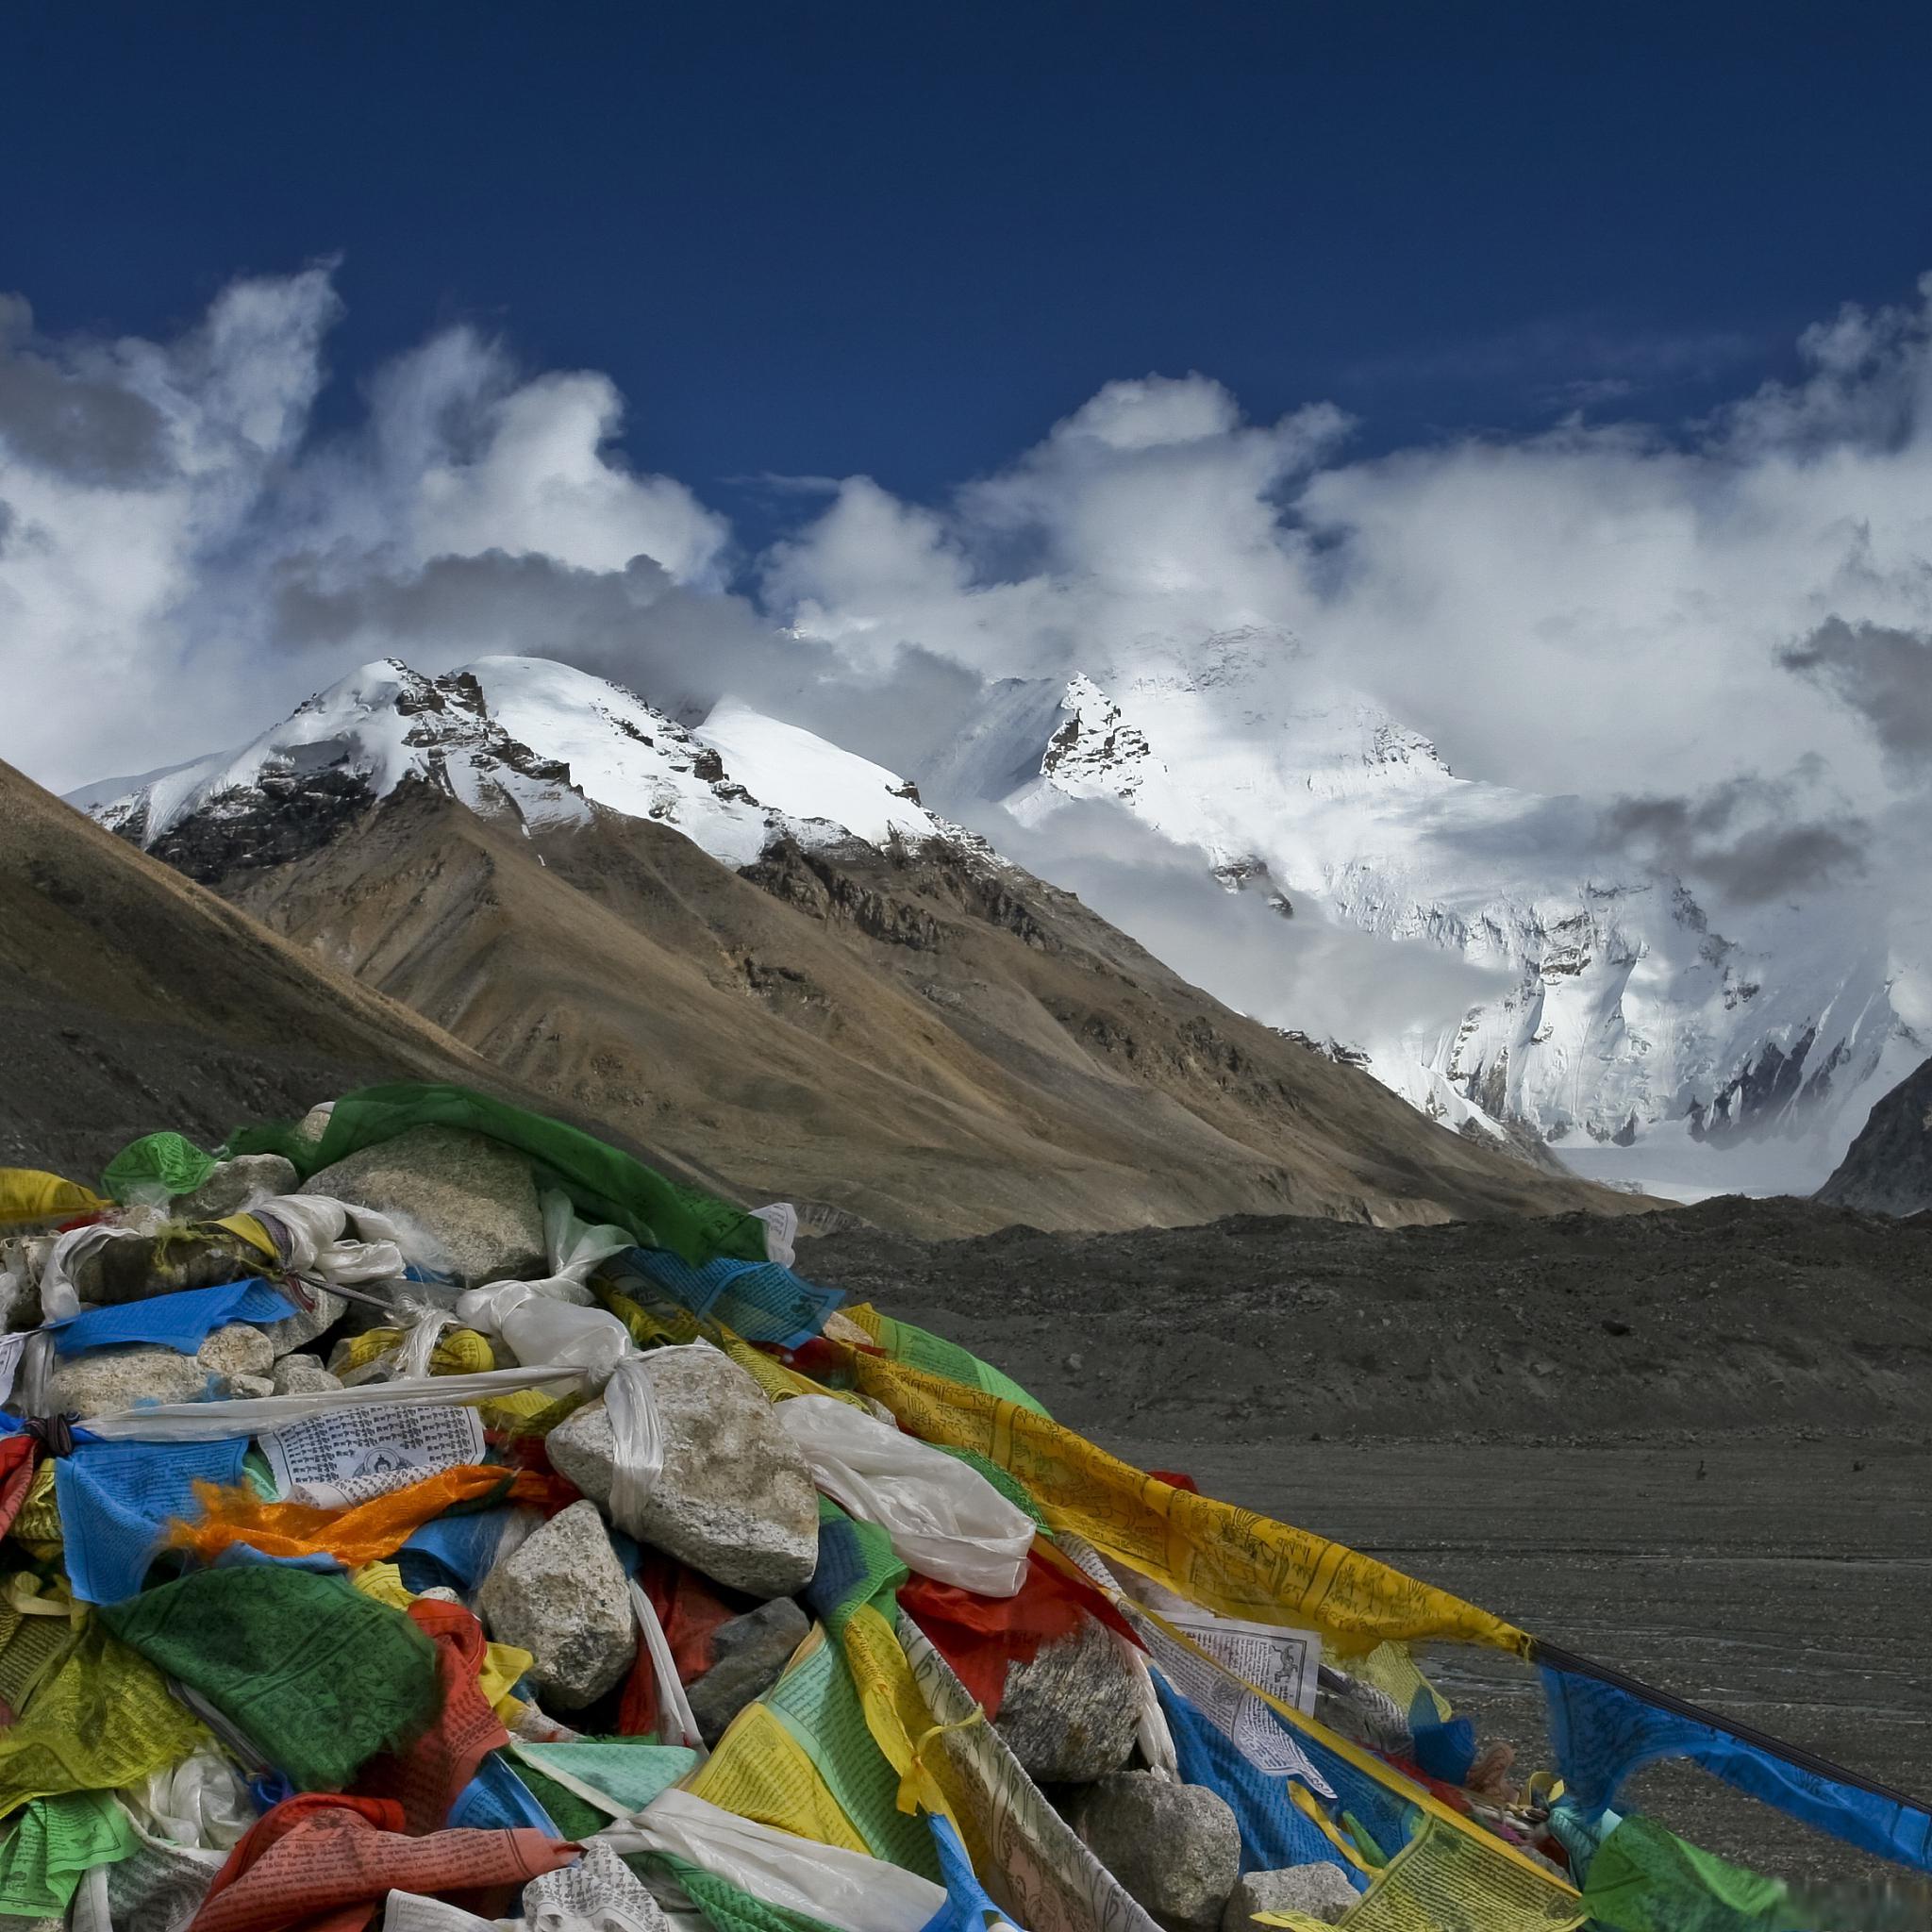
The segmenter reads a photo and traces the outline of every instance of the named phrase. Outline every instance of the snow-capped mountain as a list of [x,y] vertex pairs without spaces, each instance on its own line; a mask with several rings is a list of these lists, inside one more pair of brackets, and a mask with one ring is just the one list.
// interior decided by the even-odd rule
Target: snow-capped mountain
[[[1925,1052],[1890,1003],[1893,962],[1883,928],[1847,909],[1768,905],[1717,918],[1678,877],[1602,853],[1588,835],[1597,817],[1579,800],[1552,800],[1455,775],[1429,741],[1365,695],[1326,683],[1278,635],[1241,631],[1184,645],[1141,639],[1107,671],[998,686],[946,756],[924,774],[929,795],[999,843],[1002,817],[1038,831],[1072,801],[1103,802],[1199,856],[1229,891],[1265,891],[1280,910],[1325,919],[1387,941],[1441,949],[1497,974],[1501,991],[1464,1010],[1423,1011],[1379,1036],[1350,1040],[1386,1083],[1453,1125],[1526,1123],[1570,1157],[1646,1142],[1648,1158],[1627,1171],[1668,1172],[1671,1154],[1752,1141],[1752,1166],[1783,1174],[1765,1142],[1815,1138],[1816,1184],[1881,1093]],[[1723,1184],[1723,1165],[1705,1158],[1706,1186]]]
[[134,781],[124,791],[98,785],[77,799],[104,824],[193,873],[197,844],[219,842],[225,867],[258,840],[262,860],[287,857],[291,837],[317,842],[342,818],[410,778],[435,786],[484,815],[510,817],[533,831],[589,821],[592,806],[668,824],[734,869],[752,863],[777,837],[811,846],[855,837],[873,844],[961,834],[925,810],[909,782],[825,741],[726,698],[696,730],[687,729],[619,686],[550,659],[495,656],[431,678],[392,658],[369,663],[308,702],[248,745]]
[[[995,862],[1004,838],[1041,832],[1075,801],[1109,809],[1192,853],[1228,891],[1260,895],[1284,916],[1282,945],[1322,921],[1402,947],[1427,948],[1486,971],[1495,991],[1473,1002],[1420,995],[1398,1018],[1339,1030],[1339,1048],[1424,1112],[1462,1130],[1514,1140],[1527,1127],[1589,1173],[1669,1187],[1674,1169],[1702,1163],[1686,1192],[1733,1185],[1815,1186],[1861,1125],[1870,1104],[1926,1055],[1891,1000],[1896,963],[1882,925],[1845,901],[1822,908],[1778,903],[1718,912],[1676,876],[1603,853],[1590,808],[1455,775],[1429,741],[1368,696],[1321,678],[1279,634],[1241,631],[1189,642],[1147,639],[1068,680],[1012,680],[991,687],[945,753],[920,773],[928,795],[981,836],[936,814],[904,776],[729,698],[691,729],[615,684],[548,659],[495,656],[432,678],[391,658],[363,666],[242,749],[75,796],[104,824],[198,877],[294,858],[408,778],[535,832],[589,822],[593,807],[666,824],[736,870],[785,837],[806,845],[968,839]],[[1287,1031],[1305,1024],[1290,999],[1276,1012],[1215,982],[1212,964],[1195,969],[1206,987]]]

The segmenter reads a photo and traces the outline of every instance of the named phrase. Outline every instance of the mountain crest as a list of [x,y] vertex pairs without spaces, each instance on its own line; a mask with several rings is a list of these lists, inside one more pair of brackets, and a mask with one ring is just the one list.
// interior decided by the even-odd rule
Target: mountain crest
[[727,698],[697,730],[688,729],[620,685],[546,659],[495,656],[432,676],[392,658],[370,662],[311,698],[249,745],[158,774],[92,810],[102,824],[194,876],[208,880],[245,866],[280,863],[326,842],[348,817],[410,781],[444,793],[484,817],[508,822],[528,834],[589,824],[596,807],[670,825],[733,868],[751,864],[776,840],[813,845],[857,838],[869,843],[966,835],[926,810],[906,778]]

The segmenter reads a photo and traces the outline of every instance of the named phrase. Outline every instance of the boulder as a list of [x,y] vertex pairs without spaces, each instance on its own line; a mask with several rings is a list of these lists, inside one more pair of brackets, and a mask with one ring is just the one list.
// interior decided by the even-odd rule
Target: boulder
[[125,1304],[162,1294],[260,1277],[266,1257],[256,1243],[214,1223],[185,1224],[176,1221],[149,1235],[125,1230],[75,1257],[70,1274],[78,1300],[85,1305]]
[[1359,1902],[1360,1895],[1337,1865],[1323,1861],[1249,1874],[1240,1879],[1228,1900],[1222,1922],[1222,1932],[1258,1932],[1254,1915],[1263,1912],[1293,1912],[1307,1919],[1328,1924],[1340,1924],[1344,1913]]
[[339,1390],[343,1386],[340,1378],[329,1373],[318,1357],[309,1354],[289,1353],[275,1361],[271,1377],[275,1392],[283,1394],[324,1392]]
[[34,1329],[42,1324],[42,1312],[38,1285],[39,1256],[31,1257],[28,1243],[14,1240],[0,1241],[0,1332]]
[[340,1322],[349,1305],[344,1298],[324,1290],[311,1288],[307,1291],[313,1297],[313,1307],[302,1308],[279,1321],[262,1324],[262,1333],[269,1339],[274,1354],[278,1357],[304,1347]]
[[1221,1795],[1204,1787],[1173,1782],[1146,1772],[1124,1772],[1108,1776],[1082,1790],[1074,1822],[1080,1836],[1131,1895],[1169,1932],[1219,1932],[1224,1908],[1240,1875],[1241,1836],[1235,1815]]
[[299,1181],[295,1167],[285,1158],[274,1153],[240,1157],[217,1163],[201,1185],[191,1192],[175,1198],[168,1210],[174,1219],[192,1222],[219,1220],[238,1213],[250,1199],[293,1192]]
[[273,1382],[269,1377],[245,1374],[234,1374],[223,1378],[222,1392],[230,1399],[256,1399],[269,1397],[275,1392]]
[[206,1370],[220,1375],[267,1377],[273,1369],[275,1353],[269,1337],[259,1328],[245,1323],[236,1323],[215,1329],[203,1341],[195,1357]]
[[[793,1594],[810,1580],[817,1564],[817,1493],[802,1453],[777,1421],[768,1399],[749,1375],[714,1347],[692,1346],[663,1351],[654,1361],[653,1391],[664,1450],[663,1467],[635,1520],[615,1519],[618,1528],[684,1561],[723,1585],[763,1599]],[[615,1447],[608,1411],[601,1401],[578,1411],[548,1435],[545,1446],[553,1466],[587,1496],[608,1507],[615,1470]]]
[[793,1652],[810,1631],[810,1621],[791,1598],[781,1596],[722,1624],[712,1633],[712,1665],[688,1686],[689,1700],[706,1743],[714,1746],[734,1717],[774,1685]]
[[522,1156],[480,1135],[444,1126],[415,1126],[391,1140],[365,1148],[314,1174],[300,1191],[410,1218],[441,1246],[451,1270],[468,1286],[544,1274],[547,1260],[538,1192],[529,1164]]
[[50,1375],[46,1394],[50,1413],[90,1417],[116,1412],[144,1402],[171,1404],[200,1400],[208,1392],[209,1370],[199,1359],[168,1348],[146,1343],[95,1350],[60,1363]]
[[1031,1660],[1009,1663],[995,1724],[1008,1745],[1036,1782],[1088,1783],[1126,1767],[1136,1741],[1138,1715],[1137,1684],[1114,1635],[1092,1617],[1084,1615],[1078,1630],[1042,1644]]
[[493,1639],[529,1651],[534,1660],[530,1674],[547,1702],[568,1710],[587,1707],[620,1682],[630,1667],[636,1649],[635,1619],[626,1578],[595,1505],[579,1501],[551,1519],[491,1569],[477,1594],[477,1609]]

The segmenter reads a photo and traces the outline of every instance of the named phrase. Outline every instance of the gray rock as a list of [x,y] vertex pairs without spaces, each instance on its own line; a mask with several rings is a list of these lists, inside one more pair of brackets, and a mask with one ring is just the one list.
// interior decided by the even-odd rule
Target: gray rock
[[[768,1399],[750,1376],[714,1347],[691,1346],[664,1351],[652,1386],[664,1445],[664,1465],[635,1521],[618,1520],[618,1527],[688,1563],[721,1584],[764,1599],[792,1594],[809,1581],[817,1564],[818,1498],[804,1456],[777,1421]],[[608,1410],[601,1402],[580,1410],[549,1434],[545,1446],[553,1465],[586,1495],[608,1507],[614,1473],[614,1442]]]
[[529,1164],[522,1156],[482,1136],[444,1126],[422,1126],[363,1150],[314,1174],[300,1191],[411,1218],[443,1248],[451,1270],[471,1287],[504,1278],[540,1276],[548,1267],[538,1193]]
[[0,1331],[9,1332],[37,1328],[43,1320],[38,1284],[38,1274],[48,1242],[37,1250],[24,1240],[0,1241]]
[[1249,1874],[1241,1878],[1227,1903],[1222,1923],[1222,1932],[1254,1932],[1254,1913],[1291,1911],[1324,1924],[1340,1924],[1344,1914],[1359,1901],[1360,1895],[1337,1865],[1320,1862]]
[[774,1685],[793,1652],[810,1631],[810,1621],[791,1598],[776,1598],[720,1625],[713,1634],[713,1661],[709,1669],[689,1685],[687,1694],[706,1743],[715,1745],[733,1717]]
[[236,1323],[215,1329],[203,1341],[195,1357],[204,1368],[216,1374],[267,1377],[273,1369],[275,1355],[270,1339],[261,1329],[245,1323]]
[[265,1194],[275,1195],[295,1191],[298,1176],[293,1165],[281,1156],[271,1154],[244,1156],[218,1163],[199,1188],[175,1199],[168,1210],[173,1219],[191,1222],[222,1219],[239,1212],[250,1199]]
[[1219,1794],[1204,1787],[1174,1783],[1144,1772],[1125,1772],[1106,1777],[1083,1790],[1074,1823],[1080,1836],[1127,1891],[1170,1932],[1219,1932],[1224,1908],[1240,1874],[1241,1836],[1234,1813]]
[[343,1386],[340,1378],[330,1373],[316,1356],[291,1352],[275,1361],[271,1377],[275,1393],[306,1393],[333,1391]]
[[253,1399],[265,1398],[275,1393],[274,1383],[269,1377],[245,1374],[234,1374],[225,1377],[222,1384],[224,1395],[231,1399]]
[[587,1707],[623,1679],[636,1654],[635,1622],[627,1582],[594,1504],[579,1501],[542,1525],[491,1569],[479,1589],[476,1608],[495,1640],[525,1649],[534,1657],[531,1676],[548,1702],[569,1710]]
[[177,1403],[200,1400],[208,1392],[209,1370],[196,1358],[167,1348],[145,1343],[96,1350],[60,1363],[48,1380],[47,1400],[51,1413],[72,1413],[83,1418],[112,1413],[144,1402]]
[[279,1321],[262,1324],[262,1332],[269,1340],[274,1354],[278,1357],[304,1347],[325,1332],[341,1320],[348,1305],[344,1299],[325,1290],[311,1288],[307,1291],[312,1296],[314,1307],[307,1309],[298,1307],[295,1313]]
[[1022,1765],[1037,1782],[1087,1783],[1125,1768],[1132,1754],[1137,1731],[1136,1684],[1114,1635],[1090,1615],[1073,1634],[1045,1642],[1030,1661],[1014,1661],[1008,1666],[995,1725]]

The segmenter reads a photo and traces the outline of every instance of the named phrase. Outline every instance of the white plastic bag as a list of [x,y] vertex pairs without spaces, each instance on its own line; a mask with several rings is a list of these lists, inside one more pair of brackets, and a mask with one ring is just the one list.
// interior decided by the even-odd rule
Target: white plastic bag
[[775,1415],[806,1457],[818,1488],[855,1517],[885,1528],[897,1557],[916,1573],[994,1598],[1011,1597],[1021,1589],[1035,1528],[1032,1519],[1000,1494],[976,1470],[829,1396],[806,1394],[777,1404]]
[[563,1363],[585,1371],[594,1385],[601,1385],[632,1347],[628,1332],[619,1319],[602,1308],[581,1307],[541,1292],[541,1284],[508,1280],[467,1291],[457,1299],[456,1314],[462,1323],[485,1333],[498,1333],[521,1363]]
[[531,1286],[581,1306],[590,1306],[593,1298],[585,1284],[591,1272],[603,1260],[634,1245],[634,1238],[625,1229],[610,1224],[591,1225],[578,1217],[568,1195],[557,1189],[544,1191],[541,1202],[551,1275]]
[[654,1371],[650,1365],[659,1351],[626,1356],[615,1366],[604,1389],[604,1400],[612,1429],[614,1448],[614,1470],[609,1509],[613,1521],[629,1534],[638,1535],[641,1512],[663,1465],[663,1444],[652,1387]]
[[276,1241],[288,1270],[326,1285],[399,1279],[407,1265],[392,1222],[376,1211],[321,1195],[301,1194],[268,1197],[250,1210]]
[[621,1856],[651,1851],[667,1852],[724,1879],[769,1906],[794,1912],[844,1932],[921,1932],[948,1903],[944,1890],[917,1874],[869,1856],[809,1840],[737,1815],[675,1787],[660,1794],[628,1824],[618,1824],[596,1835]]

